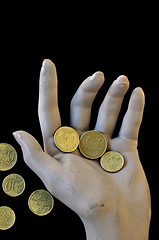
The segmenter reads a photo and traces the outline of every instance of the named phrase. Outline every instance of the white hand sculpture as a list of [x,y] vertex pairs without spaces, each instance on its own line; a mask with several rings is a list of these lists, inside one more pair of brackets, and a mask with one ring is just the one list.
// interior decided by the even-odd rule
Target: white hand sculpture
[[[138,156],[137,145],[138,133],[142,118],[144,106],[144,94],[141,88],[136,88],[132,93],[129,103],[128,109],[124,117],[123,122],[118,137],[113,139],[111,137],[116,124],[117,119],[124,96],[129,86],[129,81],[124,75],[115,80],[108,91],[100,108],[95,128],[95,130],[102,132],[108,141],[108,150],[119,151],[125,159],[126,163],[123,169],[115,173],[109,173],[105,171],[100,167],[99,160],[89,160],[83,157],[77,149],[72,153],[64,153],[57,149],[52,138],[56,130],[61,126],[61,122],[57,99],[57,78],[55,65],[49,60],[44,60],[40,76],[39,103],[39,116],[44,144],[44,152],[38,142],[29,134],[23,131],[14,132],[14,136],[21,146],[25,162],[41,179],[44,183],[47,189],[57,198],[78,214],[84,224],[88,240],[128,240],[132,239],[137,240],[144,240],[148,239],[149,226],[151,213],[150,200],[150,194],[148,184]],[[71,119],[70,126],[74,128],[80,135],[89,129],[91,110],[92,103],[99,89],[102,85],[104,81],[104,76],[102,72],[97,72],[86,79],[81,85],[74,96],[71,103]]]

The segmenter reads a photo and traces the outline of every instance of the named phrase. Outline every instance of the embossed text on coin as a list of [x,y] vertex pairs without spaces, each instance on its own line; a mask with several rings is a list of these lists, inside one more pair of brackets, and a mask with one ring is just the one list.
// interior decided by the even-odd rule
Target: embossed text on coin
[[1,206],[0,209],[0,229],[2,230],[6,230],[12,227],[15,221],[15,215],[14,211],[10,208],[6,206]]
[[59,148],[61,151],[66,152],[73,152],[78,146],[79,142],[79,138],[78,134],[73,128],[69,127],[61,127],[55,132],[54,137],[54,142],[58,149]]
[[10,196],[14,197],[18,196],[23,193],[23,192],[25,188],[25,182],[22,176],[21,176],[17,174],[11,174],[7,176],[6,176],[4,180],[3,181],[2,186],[5,193]]
[[79,148],[82,154],[86,157],[90,159],[96,159],[100,157],[105,153],[107,146],[107,142],[103,134],[97,131],[93,130],[92,130],[84,133],[80,138]]
[[10,144],[4,143],[0,143],[0,169],[1,171],[5,171],[11,169],[16,163],[17,159],[17,155],[16,151]]
[[43,190],[37,190],[35,191],[30,195],[28,203],[29,205],[30,210],[35,214],[39,216],[43,216],[49,213],[52,209],[54,205],[54,200],[51,194],[47,191],[42,189]]
[[110,151],[108,152],[107,152],[102,156],[100,161],[101,167],[105,170],[109,172],[116,172],[120,170],[123,166],[124,164],[124,160],[123,156],[119,153],[115,151]]

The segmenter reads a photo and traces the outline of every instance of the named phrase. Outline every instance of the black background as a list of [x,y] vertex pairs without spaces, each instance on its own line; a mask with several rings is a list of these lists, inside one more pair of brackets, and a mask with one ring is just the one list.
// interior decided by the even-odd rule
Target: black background
[[[134,88],[139,86],[143,88],[146,96],[146,104],[143,121],[140,131],[138,148],[141,161],[147,177],[150,186],[152,198],[152,219],[150,231],[150,239],[152,239],[152,234],[155,234],[154,223],[155,215],[157,212],[155,203],[157,183],[157,170],[155,166],[157,162],[155,151],[158,151],[155,145],[155,132],[159,131],[154,122],[157,117],[158,104],[156,94],[158,81],[156,72],[157,66],[157,36],[155,24],[155,15],[151,9],[145,8],[138,6],[130,11],[131,7],[129,5],[127,11],[122,10],[118,11],[118,6],[114,9],[108,7],[102,10],[102,6],[98,5],[92,10],[86,7],[76,8],[72,11],[67,7],[70,11],[65,11],[65,5],[59,10],[61,15],[56,15],[56,6],[53,7],[52,12],[48,11],[50,6],[47,5],[45,10],[41,11],[35,8],[28,8],[25,12],[21,12],[14,14],[10,8],[10,13],[5,9],[7,15],[3,22],[1,33],[2,38],[1,51],[0,119],[1,130],[0,141],[11,144],[16,149],[18,156],[18,160],[14,168],[6,172],[0,172],[0,183],[8,174],[17,173],[23,176],[26,182],[26,188],[23,194],[14,198],[6,195],[0,186],[0,206],[10,206],[15,212],[16,216],[16,221],[13,227],[6,231],[0,231],[0,236],[7,236],[14,234],[20,238],[23,235],[30,238],[34,233],[38,238],[43,234],[54,239],[63,239],[63,235],[70,240],[76,238],[75,233],[82,239],[86,239],[84,228],[82,223],[78,216],[55,198],[55,204],[52,212],[46,216],[38,217],[31,212],[28,207],[28,199],[31,193],[37,189],[45,188],[41,181],[23,161],[22,153],[20,147],[12,136],[12,132],[19,130],[23,130],[27,131],[31,134],[43,145],[37,111],[38,103],[39,74],[42,62],[46,58],[50,59],[56,64],[58,79],[59,105],[62,121],[62,125],[69,125],[69,104],[75,92],[82,81],[96,71],[103,71],[106,79],[104,84],[93,104],[92,117],[89,129],[93,129],[96,119],[99,107],[112,81],[122,74],[126,75],[129,79],[130,83],[130,87],[125,97],[114,135],[115,137],[118,133],[123,116],[127,108],[129,97]],[[151,22],[149,15],[151,12]],[[24,5],[21,9],[25,10]],[[42,15],[44,11],[46,15]]]

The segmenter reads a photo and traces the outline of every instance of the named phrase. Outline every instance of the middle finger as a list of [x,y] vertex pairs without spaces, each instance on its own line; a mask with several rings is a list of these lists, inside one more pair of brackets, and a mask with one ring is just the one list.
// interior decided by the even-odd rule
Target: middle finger
[[98,91],[104,82],[104,74],[101,72],[96,72],[90,77],[89,77],[83,82],[82,83],[75,94],[71,102],[70,113],[70,125],[74,128],[75,128],[78,133],[80,134],[83,132],[88,131],[89,127],[91,111],[92,104]]

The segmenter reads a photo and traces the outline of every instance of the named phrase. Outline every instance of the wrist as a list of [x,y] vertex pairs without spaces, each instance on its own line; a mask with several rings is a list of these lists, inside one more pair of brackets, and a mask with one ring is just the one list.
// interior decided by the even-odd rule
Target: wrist
[[82,220],[85,228],[87,240],[124,240],[131,239],[133,235],[134,238],[132,239],[148,240],[149,230],[150,229],[145,227],[145,228],[144,232],[140,231],[140,228],[137,227],[135,231],[132,228],[133,223],[132,222],[125,224],[124,221],[119,221],[119,219],[112,217],[114,216],[110,216],[106,219],[102,219],[98,218],[97,219],[92,221],[93,220],[87,219],[89,220]]
[[106,222],[101,221],[101,223],[95,221],[87,220],[83,220],[82,218],[82,221],[84,225],[86,233],[87,239],[88,240],[107,240],[107,239],[111,240],[111,238],[109,238],[108,232],[106,228]]

